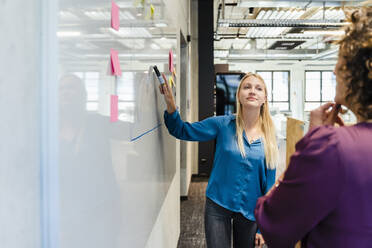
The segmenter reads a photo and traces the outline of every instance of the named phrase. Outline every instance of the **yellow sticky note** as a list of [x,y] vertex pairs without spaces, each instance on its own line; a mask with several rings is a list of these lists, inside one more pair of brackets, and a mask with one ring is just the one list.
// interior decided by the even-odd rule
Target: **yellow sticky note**
[[154,18],[155,8],[151,3],[150,8],[150,18],[153,19]]
[[172,87],[174,83],[173,78],[171,75],[168,80],[170,87]]
[[173,69],[172,73],[175,78],[176,76],[176,70],[174,66]]

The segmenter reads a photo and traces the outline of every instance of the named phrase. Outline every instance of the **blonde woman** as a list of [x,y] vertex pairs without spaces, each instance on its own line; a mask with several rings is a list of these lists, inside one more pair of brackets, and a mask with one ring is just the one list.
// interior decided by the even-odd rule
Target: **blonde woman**
[[228,248],[231,244],[231,232],[233,237],[233,248],[254,247],[256,242],[262,245],[264,241],[261,235],[257,233],[257,227],[254,215],[254,210],[257,199],[265,194],[275,181],[275,174],[278,157],[278,152],[273,123],[269,113],[266,87],[263,79],[258,74],[247,73],[240,82],[236,95],[237,113],[233,115],[211,117],[199,122],[191,123],[183,122],[178,111],[170,88],[167,83],[160,86],[160,91],[164,96],[167,106],[164,116],[166,126],[170,134],[179,139],[191,141],[206,141],[216,139],[216,149],[213,168],[209,181],[206,193],[205,224],[206,241],[209,248]]

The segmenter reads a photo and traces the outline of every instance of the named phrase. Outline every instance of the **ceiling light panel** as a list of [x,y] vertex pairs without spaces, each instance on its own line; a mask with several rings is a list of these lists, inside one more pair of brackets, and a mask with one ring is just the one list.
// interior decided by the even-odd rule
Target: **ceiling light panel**
[[68,11],[60,11],[59,14],[61,20],[64,21],[78,21],[81,19],[79,18],[74,14]]
[[277,19],[278,11],[277,12],[276,10],[272,12],[268,19]]
[[262,18],[263,19],[268,19],[269,17],[270,15],[271,17],[272,11],[273,10],[268,10]]
[[176,43],[177,43],[176,39],[154,39],[153,41],[159,46],[163,49],[169,49],[174,48],[176,47]]
[[[287,11],[287,12],[283,17],[282,19],[301,19],[301,16],[306,12],[303,10],[298,11],[294,10],[296,11]],[[287,32],[291,30],[291,28],[280,28],[271,31],[275,34],[272,34],[277,36],[281,34],[283,35],[287,33]]]
[[120,43],[127,47],[131,49],[144,49],[145,47],[145,40],[143,39],[121,39],[123,40],[119,40]]
[[94,20],[109,20],[111,17],[111,13],[108,11],[84,11],[84,14],[90,18]]
[[266,12],[267,11],[261,10],[257,16],[256,19],[262,19]]
[[121,27],[119,30],[119,31],[114,30],[110,28],[108,29],[103,29],[113,34],[123,38],[148,38],[152,37],[151,33],[145,28],[133,28]]
[[[272,10],[266,11],[262,10],[258,15],[259,19],[279,20],[288,19],[298,19],[306,12],[302,10],[298,11],[282,11],[270,11]],[[278,36],[282,34],[284,34],[290,30],[290,28],[280,28],[276,27],[272,28],[268,27],[251,27],[253,28],[249,28],[247,33],[246,34],[247,37],[273,37]]]
[[[325,19],[330,19],[343,20],[345,19],[345,15],[343,11],[340,9],[338,10],[334,9],[332,10],[326,10],[324,14]],[[320,20],[323,19],[323,9],[319,9],[314,15],[312,15],[310,19]]]
[[154,43],[153,43],[150,45],[151,49],[159,50],[160,48],[160,46]]
[[75,47],[82,50],[93,50],[98,48],[100,48],[90,42],[84,41],[86,42],[77,43],[76,42]]
[[81,36],[81,32],[77,31],[58,31],[57,33],[57,37],[77,37]]

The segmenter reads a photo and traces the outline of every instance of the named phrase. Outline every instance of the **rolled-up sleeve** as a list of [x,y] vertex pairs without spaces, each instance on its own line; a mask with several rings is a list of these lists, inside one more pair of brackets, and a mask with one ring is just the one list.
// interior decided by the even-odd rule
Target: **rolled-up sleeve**
[[306,234],[336,207],[344,180],[344,169],[339,157],[338,146],[338,141],[333,127],[321,127],[311,131],[301,140],[296,144],[296,151],[291,160],[282,182],[269,195],[259,198],[256,205],[255,216],[258,226],[266,241],[269,247],[293,247],[297,241],[301,240]]
[[175,137],[182,140],[193,141],[205,141],[212,140],[216,138],[219,130],[220,125],[221,117],[213,117],[207,118],[203,121],[191,123],[182,121],[182,120],[178,111],[176,111],[170,114],[165,110],[164,115],[165,124],[170,134]]

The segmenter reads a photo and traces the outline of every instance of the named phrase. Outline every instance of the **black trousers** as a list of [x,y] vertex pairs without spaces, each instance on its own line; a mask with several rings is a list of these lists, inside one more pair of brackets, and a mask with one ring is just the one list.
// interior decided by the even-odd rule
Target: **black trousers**
[[206,200],[205,211],[205,232],[207,244],[208,248],[231,248],[231,236],[233,236],[233,248],[254,248],[255,235],[257,230],[257,226],[256,222],[249,220],[239,213],[231,211],[222,207],[211,200],[207,196]]

